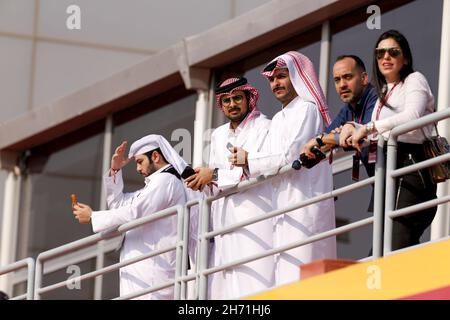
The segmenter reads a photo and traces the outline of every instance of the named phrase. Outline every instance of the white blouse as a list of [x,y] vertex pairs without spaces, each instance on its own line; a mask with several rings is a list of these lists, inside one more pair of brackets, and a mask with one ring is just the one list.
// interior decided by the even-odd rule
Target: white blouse
[[[379,120],[375,120],[380,100],[378,99],[372,114],[372,119],[378,132],[381,133],[386,140],[389,138],[390,130],[394,127],[422,117],[435,111],[435,100],[427,81],[423,74],[419,72],[414,72],[407,76],[404,81],[399,83],[394,88],[394,83],[388,84],[388,103],[393,109],[383,106],[379,115]],[[419,144],[423,142],[424,138],[423,132],[429,137],[433,130],[433,124],[426,127],[420,128],[399,136],[398,140],[402,142]]]

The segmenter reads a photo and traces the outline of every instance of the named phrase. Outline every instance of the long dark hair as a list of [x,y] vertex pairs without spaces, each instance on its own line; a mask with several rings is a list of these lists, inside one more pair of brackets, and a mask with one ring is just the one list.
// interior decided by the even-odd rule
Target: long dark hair
[[399,45],[401,49],[406,62],[403,66],[400,71],[400,81],[403,82],[406,77],[410,74],[414,72],[413,67],[413,59],[411,51],[409,44],[407,40],[403,34],[396,30],[388,30],[381,35],[378,39],[376,43],[374,48],[373,63],[373,81],[377,91],[380,101],[384,104],[386,104],[385,98],[386,94],[386,79],[381,73],[378,67],[378,63],[377,58],[375,54],[375,50],[378,46],[379,43],[383,40],[391,38],[396,41]]

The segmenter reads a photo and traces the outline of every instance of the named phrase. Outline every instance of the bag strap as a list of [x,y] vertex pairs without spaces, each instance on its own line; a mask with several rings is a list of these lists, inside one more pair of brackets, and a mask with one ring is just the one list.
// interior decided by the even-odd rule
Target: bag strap
[[[432,123],[434,124],[435,132],[436,132],[436,136],[439,136],[439,134],[436,122]],[[424,129],[423,131],[423,127],[420,127],[420,128],[425,139],[427,140],[429,139],[425,134]],[[434,105],[434,109],[433,112],[436,112],[436,105]]]

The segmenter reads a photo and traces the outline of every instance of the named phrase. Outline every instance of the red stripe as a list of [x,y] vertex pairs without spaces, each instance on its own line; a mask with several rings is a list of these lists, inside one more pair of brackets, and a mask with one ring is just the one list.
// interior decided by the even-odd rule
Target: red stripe
[[324,106],[322,102],[323,99],[320,97],[320,93],[318,92],[317,92],[316,88],[312,82],[312,81],[303,71],[298,64],[296,57],[289,53],[286,54],[290,55],[293,59],[294,63],[294,65],[302,78],[304,82],[315,99],[319,106],[319,110],[323,117],[325,121],[325,124],[328,126],[331,121],[325,107]]
[[400,298],[399,300],[450,300],[450,286],[446,286],[448,287],[445,287],[417,294]]

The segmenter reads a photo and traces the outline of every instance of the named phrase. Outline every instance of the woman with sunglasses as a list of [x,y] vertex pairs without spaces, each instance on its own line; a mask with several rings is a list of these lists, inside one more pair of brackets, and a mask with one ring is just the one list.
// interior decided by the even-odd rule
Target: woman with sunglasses
[[[411,121],[430,113],[434,112],[434,98],[427,81],[423,74],[413,70],[413,59],[407,39],[399,32],[395,30],[389,30],[381,35],[376,43],[373,61],[373,79],[379,96],[372,114],[372,121],[364,125],[347,124],[341,134],[340,143],[344,147],[352,146],[361,150],[360,140],[369,137],[373,151],[369,154],[369,161],[376,161],[376,144],[377,134],[381,134],[386,142],[389,138],[390,130],[397,126]],[[436,198],[436,185],[432,183],[427,168],[419,171],[404,175],[397,179],[397,187],[395,209],[406,207]],[[399,249],[420,243],[419,239],[434,218],[436,211],[436,207],[395,218],[393,223],[392,250]],[[424,138],[431,135],[434,126],[431,125],[414,130],[398,137],[397,168],[407,166],[425,160],[423,145]]]

